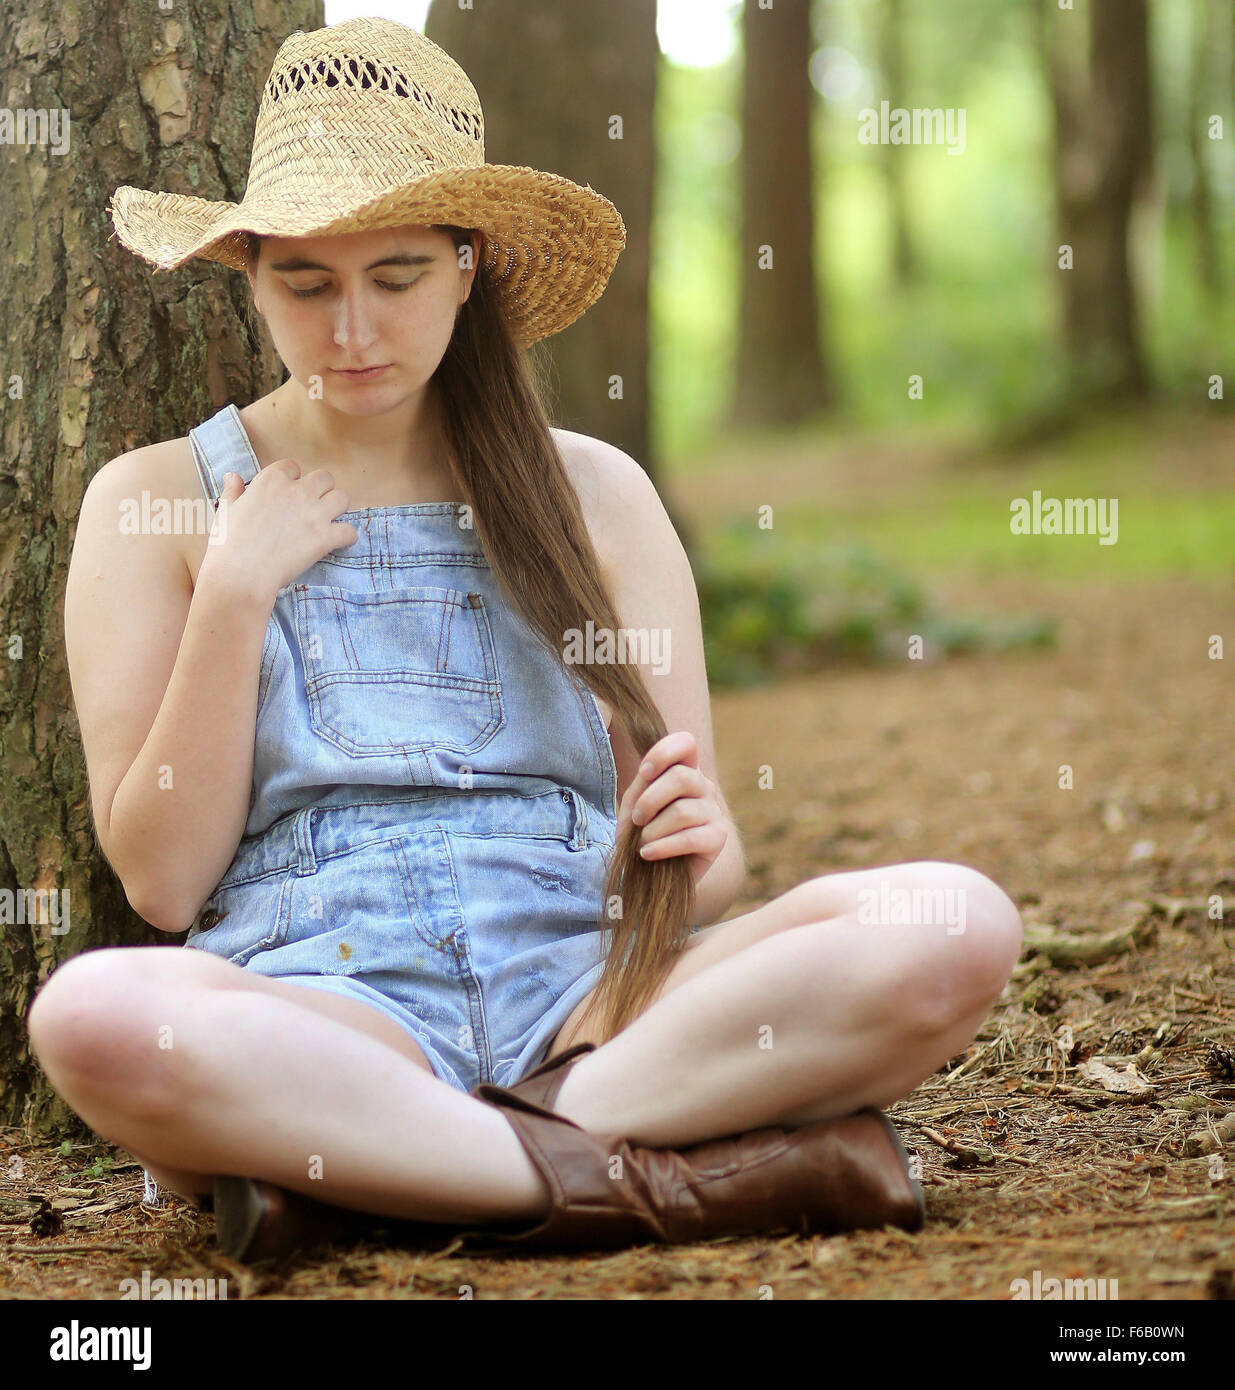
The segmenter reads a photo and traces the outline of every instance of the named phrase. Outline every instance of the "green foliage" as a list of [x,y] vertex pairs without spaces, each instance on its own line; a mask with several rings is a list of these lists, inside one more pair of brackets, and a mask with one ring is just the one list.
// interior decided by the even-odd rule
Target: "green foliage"
[[[1069,382],[1064,358],[1053,178],[1053,117],[1038,38],[1041,0],[906,0],[906,91],[891,98],[901,104],[965,109],[967,147],[959,157],[937,147],[898,147],[907,189],[909,228],[921,274],[907,286],[893,280],[885,149],[857,143],[857,112],[889,95],[879,68],[877,27],[883,6],[873,0],[828,0],[816,7],[813,63],[828,49],[856,64],[862,80],[853,92],[815,100],[816,218],[821,328],[838,371],[841,406],[819,424],[867,429],[944,428],[987,438],[1014,437],[1071,415],[1077,383]],[[658,159],[652,273],[651,415],[660,451],[672,459],[702,448],[725,429],[736,354],[741,213],[736,128],[741,109],[741,59],[738,53],[726,65],[703,70],[662,63],[656,113]],[[1224,372],[1232,390],[1229,325],[1235,282],[1235,202],[1227,194],[1235,173],[1228,77],[1235,59],[1235,28],[1222,24],[1202,109],[1227,115],[1225,139],[1201,141],[1215,195],[1214,218],[1224,289],[1215,295],[1200,283],[1191,193],[1193,170],[1186,139],[1194,6],[1152,5],[1151,43],[1155,85],[1155,160],[1167,196],[1160,224],[1151,203],[1141,210],[1130,243],[1140,294],[1142,344],[1153,381],[1166,399],[1200,410],[1223,410],[1204,396],[1208,376]],[[908,398],[907,377],[924,376],[923,399]]]
[[737,559],[748,528],[731,525],[721,537],[720,559],[709,550],[696,567],[709,679],[713,687],[760,685],[790,673],[810,671],[845,663],[889,663],[906,661],[912,634],[922,637],[925,657],[1054,645],[1055,625],[1047,619],[1010,620],[938,614],[921,587],[897,566],[863,544],[839,543],[821,547],[809,564],[769,565],[766,560]]
[[[707,71],[662,64],[656,111],[658,154],[651,292],[651,411],[658,448],[676,488],[693,495],[690,510],[708,553],[695,555],[710,673],[716,683],[748,683],[841,661],[905,661],[908,635],[919,633],[931,655],[1041,647],[1055,640],[1050,622],[939,612],[921,585],[945,576],[971,582],[1000,574],[1066,582],[1178,576],[1235,578],[1235,510],[1220,432],[1235,392],[1229,328],[1235,285],[1235,142],[1231,138],[1229,75],[1235,68],[1235,28],[1220,20],[1205,73],[1197,68],[1194,24],[1202,5],[1150,6],[1155,168],[1164,201],[1139,207],[1129,238],[1144,357],[1159,398],[1152,413],[1098,409],[1065,355],[1054,181],[1054,118],[1041,44],[1042,0],[903,0],[905,91],[891,92],[880,69],[882,0],[821,0],[813,9],[815,216],[820,326],[837,378],[839,405],[788,431],[734,434],[728,427],[738,327],[742,213],[740,194],[741,55]],[[857,141],[858,112],[887,98],[894,104],[965,110],[965,151],[898,146],[917,275],[896,280],[886,149]],[[1118,499],[1119,543],[1102,546],[1091,536],[1013,536],[1008,507],[1038,488],[1046,496]],[[1220,289],[1201,283],[1192,191],[1196,174],[1187,134],[1194,109],[1227,115],[1226,138],[1199,142],[1213,191]],[[776,506],[775,534],[726,521],[765,501]],[[709,484],[715,470],[741,483],[732,499]],[[1209,400],[1210,377],[1224,375],[1228,401]],[[910,398],[909,377],[922,377],[922,399]],[[828,71],[857,80],[820,81]],[[767,477],[766,490],[743,485]]]
[[72,1176],[79,1179],[96,1180],[109,1176],[114,1165],[114,1161],[109,1156],[103,1156],[98,1158],[87,1167]]
[[[100,1155],[85,1167],[64,1174],[70,1181],[91,1180],[98,1180],[110,1175],[114,1166],[114,1159],[108,1155]],[[56,1151],[61,1158],[71,1158],[75,1147],[70,1140],[63,1140]],[[77,1147],[93,1147],[89,1145]]]

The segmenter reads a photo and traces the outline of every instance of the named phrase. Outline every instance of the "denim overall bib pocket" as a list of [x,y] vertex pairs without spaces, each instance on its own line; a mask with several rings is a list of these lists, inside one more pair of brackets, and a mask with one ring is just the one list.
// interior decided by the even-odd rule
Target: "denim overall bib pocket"
[[[598,980],[609,944],[603,925],[603,889],[616,831],[616,767],[596,699],[554,654],[546,651],[503,595],[457,503],[430,503],[341,513],[358,531],[358,540],[311,565],[276,597],[262,650],[249,817],[232,863],[200,911],[185,942],[257,973],[360,999],[394,1020],[420,1044],[436,1076],[465,1091],[484,1081],[511,1085],[541,1061],[564,1021]],[[215,501],[226,469],[251,482],[258,465],[234,405],[189,432],[203,489]]]
[[[480,594],[456,589],[419,587],[358,593],[332,586],[296,584],[292,588],[297,640],[304,665],[310,722],[314,732],[352,758],[384,758],[438,747],[460,753],[477,753],[503,725],[501,690],[489,621]],[[416,708],[416,725],[408,725],[408,710]]]

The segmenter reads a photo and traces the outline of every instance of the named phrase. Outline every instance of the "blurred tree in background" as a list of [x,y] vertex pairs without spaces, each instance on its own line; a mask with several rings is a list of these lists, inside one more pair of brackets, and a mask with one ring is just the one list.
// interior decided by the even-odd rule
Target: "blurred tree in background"
[[[996,440],[1035,436],[1042,425],[1078,424],[1126,399],[1209,407],[1209,377],[1231,376],[1230,295],[1235,172],[1235,4],[1230,0],[1076,0],[1068,11],[1046,0],[813,0],[797,55],[780,51],[776,76],[752,83],[774,31],[756,4],[734,6],[734,53],[713,67],[693,68],[663,58],[657,98],[657,217],[652,230],[652,414],[654,437],[674,459],[705,449],[735,422],[816,427],[825,437],[857,429]],[[860,114],[885,100],[893,107],[964,110],[968,132],[964,153],[954,157],[938,146],[859,142]],[[782,251],[808,229],[813,241],[814,307],[824,379],[806,418],[778,404],[795,379],[813,371],[801,324],[811,308],[783,306]],[[806,77],[809,148],[784,95]],[[758,271],[754,247],[774,245],[777,272]],[[904,383],[913,372],[927,377],[922,400],[908,400]],[[809,208],[802,209],[805,149],[811,150]],[[794,270],[791,287],[804,299],[809,270]],[[1059,245],[1072,246],[1072,270],[1059,269]],[[755,233],[745,223],[752,214],[776,232]]]
[[1207,155],[1210,116],[1224,105],[1218,86],[1215,58],[1221,51],[1220,21],[1225,10],[1235,17],[1235,7],[1215,0],[1194,0],[1192,11],[1192,33],[1186,123],[1189,172],[1192,181],[1191,210],[1195,225],[1200,281],[1207,294],[1221,295],[1224,280],[1217,242],[1218,233],[1215,221],[1213,180]]
[[1059,8],[1058,0],[1042,0],[1044,53],[1054,115],[1055,147],[1054,177],[1066,341],[1073,398],[1106,399],[1148,395],[1149,384],[1140,344],[1140,315],[1128,260],[1130,224],[1134,201],[1147,193],[1153,153],[1146,0],[1089,0],[1088,35],[1083,34],[1081,14]]
[[594,187],[617,205],[627,228],[627,245],[599,302],[575,323],[537,348],[550,356],[558,388],[554,419],[563,427],[600,437],[629,453],[655,475],[654,447],[648,432],[648,261],[655,157],[653,131],[658,55],[655,27],[656,0],[623,0],[622,5],[565,4],[560,0],[485,0],[483,12],[461,9],[454,0],[434,0],[423,32],[461,64],[478,91],[485,116],[485,156],[492,163],[535,166]]
[[[920,268],[914,245],[903,162],[898,156],[897,146],[883,145],[888,217],[891,225],[893,278],[898,289],[905,289],[920,277]],[[905,0],[884,0],[878,32],[879,60],[882,87],[892,105],[905,106],[905,76],[907,61],[905,38]]]
[[814,208],[819,183],[811,152],[811,113],[815,103],[807,62],[810,46],[810,0],[780,0],[772,10],[748,3],[743,10],[742,208],[737,372],[733,423],[769,425],[793,424],[831,402],[832,394],[819,338],[820,290],[814,262]]

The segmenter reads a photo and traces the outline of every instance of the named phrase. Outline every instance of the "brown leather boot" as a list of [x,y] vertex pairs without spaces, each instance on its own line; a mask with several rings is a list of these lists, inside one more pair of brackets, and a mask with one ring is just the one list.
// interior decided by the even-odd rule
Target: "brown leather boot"
[[213,1181],[213,1204],[219,1248],[231,1258],[246,1263],[287,1256],[328,1242],[347,1246],[368,1238],[390,1237],[396,1240],[418,1240],[449,1235],[451,1229],[443,1224],[421,1223],[354,1210],[322,1202],[265,1180],[230,1176],[216,1176]]
[[765,1127],[676,1149],[637,1146],[618,1136],[587,1132],[550,1108],[570,1067],[594,1045],[579,1044],[539,1067],[511,1088],[482,1084],[471,1093],[502,1110],[552,1193],[552,1206],[545,1219],[512,1231],[510,1222],[462,1232],[465,1245],[518,1245],[534,1248],[610,1248],[649,1243],[679,1244],[737,1234],[762,1234],[782,1230],[827,1233],[892,1225],[913,1231],[924,1225],[924,1200],[896,1131],[883,1113],[873,1108],[792,1129]]

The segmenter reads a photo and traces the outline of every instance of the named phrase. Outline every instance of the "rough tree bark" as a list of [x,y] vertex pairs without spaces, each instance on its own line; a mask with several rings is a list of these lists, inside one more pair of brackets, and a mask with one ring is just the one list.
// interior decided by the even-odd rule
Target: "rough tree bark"
[[[0,900],[7,916],[0,940],[0,1123],[78,1130],[81,1125],[53,1094],[29,1054],[25,1015],[38,986],[61,960],[85,949],[160,939],[131,909],[94,836],[84,761],[71,700],[63,640],[63,590],[80,501],[90,477],[106,460],[140,445],[180,435],[230,399],[247,401],[280,383],[283,371],[269,349],[254,352],[241,316],[249,294],[239,273],[203,260],[169,274],[157,273],[114,240],[106,202],[119,183],[238,201],[247,179],[249,149],[263,82],[278,46],[291,31],[323,24],[322,0],[179,0],[171,10],[97,0],[0,6],[0,54],[5,108],[46,112],[49,131],[67,116],[69,139],[62,152],[52,143],[0,143],[5,198],[0,221],[0,301],[5,313],[0,487],[0,603],[7,660],[0,696]],[[47,903],[58,902],[63,921],[50,923]]]
[[[648,273],[654,161],[653,120],[659,50],[655,30],[656,0],[625,0],[619,5],[557,0],[490,0],[465,11],[452,0],[433,0],[423,31],[463,67],[477,89],[485,117],[485,156],[488,162],[535,166],[591,186],[615,203],[626,225],[627,243],[602,298],[577,322],[544,343],[558,391],[551,411],[561,427],[597,436],[626,451],[656,477],[648,424]],[[621,377],[621,399],[615,399],[611,379]]]

